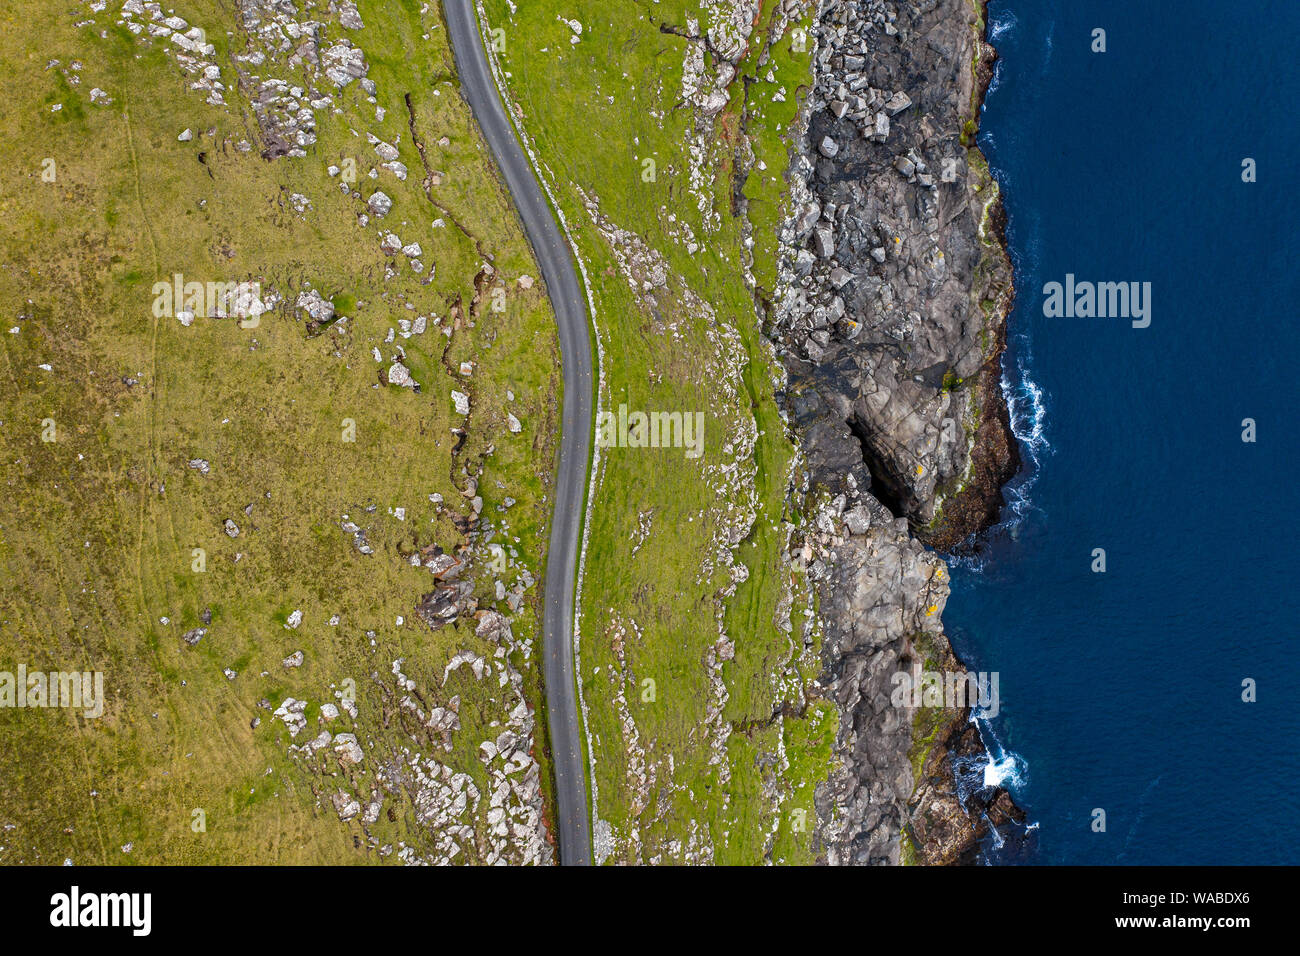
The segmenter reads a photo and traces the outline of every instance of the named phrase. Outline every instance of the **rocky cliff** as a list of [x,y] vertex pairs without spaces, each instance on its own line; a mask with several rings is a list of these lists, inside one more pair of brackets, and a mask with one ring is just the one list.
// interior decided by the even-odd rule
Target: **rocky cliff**
[[791,171],[791,214],[781,233],[780,282],[769,308],[769,330],[789,377],[784,407],[805,459],[803,493],[815,512],[801,555],[818,590],[825,669],[817,689],[839,706],[838,769],[818,791],[818,841],[827,863],[950,863],[971,859],[984,829],[1020,815],[1003,791],[982,787],[958,800],[953,761],[971,762],[982,745],[961,701],[928,707],[890,701],[897,673],[959,672],[940,619],[949,591],[945,564],[934,549],[951,550],[997,519],[1002,485],[1020,466],[1000,386],[1000,359],[1013,287],[996,187],[973,140],[995,53],[984,38],[983,4],[960,0],[887,3],[880,0],[822,0],[816,19],[812,85],[806,90]]

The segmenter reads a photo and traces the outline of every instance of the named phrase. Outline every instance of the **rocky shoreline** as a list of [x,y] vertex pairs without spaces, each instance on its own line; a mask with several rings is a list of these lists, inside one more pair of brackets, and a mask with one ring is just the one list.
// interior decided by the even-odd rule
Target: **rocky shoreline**
[[1001,388],[1001,358],[1013,290],[998,191],[973,140],[995,53],[986,40],[983,2],[936,0],[894,4],[876,0],[822,0],[814,25],[813,85],[806,89],[790,175],[791,215],[781,232],[779,285],[767,309],[768,329],[788,377],[782,404],[804,460],[799,493],[812,527],[791,552],[815,584],[823,637],[823,674],[811,691],[836,701],[840,715],[836,771],[816,792],[819,857],[832,864],[970,863],[988,827],[1024,818],[1003,790],[979,786],[959,800],[953,766],[977,758],[983,746],[960,699],[929,707],[891,700],[899,674],[964,673],[943,632],[941,617],[950,587],[940,551],[953,550],[996,521],[1003,502],[1001,488],[1021,464]]

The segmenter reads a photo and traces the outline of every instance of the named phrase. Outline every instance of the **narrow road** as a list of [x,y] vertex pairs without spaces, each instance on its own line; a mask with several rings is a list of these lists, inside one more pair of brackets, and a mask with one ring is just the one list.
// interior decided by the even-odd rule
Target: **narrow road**
[[556,791],[556,809],[560,858],[563,865],[586,865],[592,861],[586,785],[574,677],[573,633],[575,580],[583,519],[583,501],[588,472],[590,431],[593,413],[593,373],[586,301],[569,247],[506,115],[488,63],[472,0],[444,0],[444,13],[464,95],[498,164],[536,257],[556,316],[562,357],[564,392],[561,426],[562,431],[544,589],[543,644],[545,691]]

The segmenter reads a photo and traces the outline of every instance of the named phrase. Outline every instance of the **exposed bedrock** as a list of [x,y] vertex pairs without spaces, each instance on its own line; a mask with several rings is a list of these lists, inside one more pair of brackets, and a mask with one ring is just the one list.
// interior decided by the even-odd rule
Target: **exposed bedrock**
[[805,459],[804,490],[817,505],[809,571],[818,590],[825,671],[819,684],[840,708],[839,768],[817,793],[819,847],[828,863],[969,862],[987,828],[1019,817],[1007,794],[991,786],[958,796],[953,761],[977,758],[982,746],[962,701],[927,707],[894,696],[896,674],[962,670],[943,632],[941,615],[949,590],[945,564],[936,551],[950,550],[998,520],[1002,485],[1018,470],[1019,460],[1000,386],[1005,317],[1012,301],[1012,275],[1004,244],[998,191],[973,140],[994,54],[983,38],[983,10],[967,0],[884,3],[877,0],[822,0],[816,25],[812,89],[807,89],[791,172],[791,213],[781,232],[779,283],[773,294],[769,329],[789,377],[783,405]]
[[786,283],[778,290],[775,336],[787,348],[791,378],[811,380],[833,410],[858,435],[878,499],[908,521],[923,542],[945,551],[997,519],[1002,485],[1020,465],[999,384],[1004,321],[1012,296],[1011,269],[1003,246],[998,192],[973,141],[978,104],[994,52],[979,37],[975,12],[968,0],[930,0],[915,5],[836,1],[824,4],[818,28],[814,88],[808,93],[806,147],[796,161],[792,216],[783,233]]

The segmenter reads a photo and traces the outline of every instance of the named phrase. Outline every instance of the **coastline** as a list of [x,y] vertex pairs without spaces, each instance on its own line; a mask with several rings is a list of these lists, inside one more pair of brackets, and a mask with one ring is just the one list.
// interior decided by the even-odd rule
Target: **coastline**
[[969,116],[963,127],[963,140],[970,154],[977,158],[985,188],[994,189],[993,198],[986,204],[979,231],[989,271],[989,296],[982,298],[972,291],[972,306],[984,312],[992,341],[977,377],[975,406],[980,412],[970,453],[970,478],[965,487],[944,501],[940,517],[926,531],[925,542],[939,551],[961,550],[974,535],[998,522],[1004,501],[1002,488],[1019,472],[1022,464],[1018,444],[1011,427],[1008,405],[1002,389],[1002,359],[1007,347],[1007,319],[1013,309],[1016,291],[1006,236],[1007,219],[1000,190],[989,169],[987,159],[976,143],[983,104],[993,77],[998,54],[990,42],[986,0],[971,0],[977,11],[974,42],[975,56],[970,68],[974,79]]
[[782,405],[804,459],[797,486],[813,516],[801,548],[791,549],[816,585],[823,634],[823,673],[810,692],[835,701],[841,717],[835,748],[838,768],[816,793],[818,857],[829,863],[971,863],[989,827],[1024,818],[1004,790],[993,785],[959,798],[954,761],[979,760],[985,749],[966,705],[950,699],[941,706],[892,705],[890,692],[899,673],[964,672],[943,631],[942,611],[948,595],[947,567],[938,553],[959,548],[999,518],[1003,486],[1021,466],[1001,384],[1001,362],[1014,292],[998,189],[974,140],[997,53],[988,42],[984,3],[938,0],[919,10],[894,10],[882,2],[853,6],[827,0],[816,14],[812,85],[805,95],[791,165],[790,215],[781,233],[780,277],[767,327],[788,376]]

